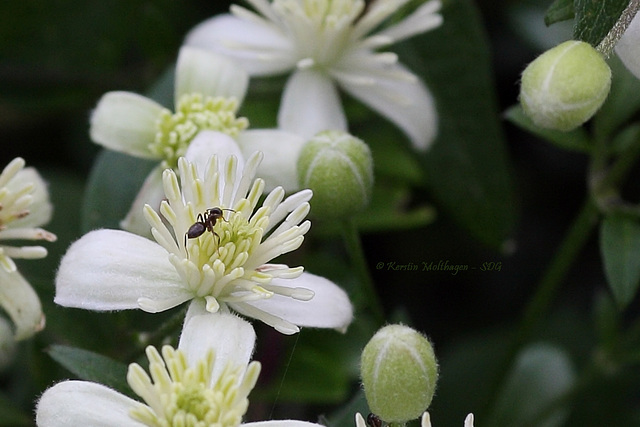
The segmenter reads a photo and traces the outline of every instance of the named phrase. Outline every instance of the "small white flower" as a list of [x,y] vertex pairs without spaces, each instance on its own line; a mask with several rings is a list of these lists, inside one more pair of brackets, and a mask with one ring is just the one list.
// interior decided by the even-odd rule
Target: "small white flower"
[[[355,422],[356,420],[356,427],[377,427],[374,425],[369,425],[364,419],[360,413],[356,413]],[[425,411],[421,418],[421,427],[432,427],[430,420],[430,416],[428,412]],[[473,414],[469,413],[465,419],[464,423],[464,427],[473,427],[474,418]],[[382,422],[379,423],[382,425]]]
[[[249,124],[247,118],[235,116],[246,92],[248,83],[248,75],[227,58],[195,48],[183,47],[180,51],[176,65],[174,101],[176,111],[171,111],[152,100],[134,93],[118,91],[105,94],[100,100],[91,117],[90,135],[93,141],[109,149],[142,158],[156,160],[160,162],[149,175],[121,227],[141,235],[147,226],[141,215],[142,207],[148,203],[157,209],[162,196],[162,171],[167,168],[177,168],[177,158],[185,155],[190,145],[203,130],[221,132],[234,138],[245,154],[254,152],[257,145],[279,146],[285,143],[289,151],[286,155],[295,158],[304,141],[300,136],[274,129],[246,130]],[[281,156],[268,160],[277,164],[272,167],[279,170],[278,183],[290,191],[298,188],[294,161],[288,162]],[[209,154],[221,154],[213,144],[209,149]],[[276,187],[266,174],[270,188]]]
[[0,305],[15,324],[15,339],[25,339],[44,328],[45,319],[38,296],[30,285],[18,271],[13,258],[35,259],[47,256],[47,250],[40,246],[25,246],[19,247],[5,245],[3,241],[18,239],[55,241],[57,236],[39,227],[50,220],[52,209],[48,196],[46,185],[35,169],[25,167],[25,161],[21,158],[16,158],[7,165],[0,175]]
[[140,366],[134,363],[129,366],[127,380],[132,389],[144,402],[139,402],[100,384],[83,381],[65,381],[57,384],[45,391],[38,403],[36,411],[36,422],[39,427],[97,426],[108,427],[142,427],[183,426],[256,427],[268,425],[274,427],[321,427],[316,424],[292,420],[274,421],[242,424],[242,419],[249,405],[248,395],[255,385],[261,366],[259,362],[249,362],[255,341],[255,334],[250,324],[230,314],[216,315],[199,313],[188,316],[177,350],[165,345],[160,352],[153,347],[148,347],[146,353],[149,360],[149,374]]
[[615,47],[615,51],[628,70],[638,78],[640,78],[640,14],[638,12],[632,20],[624,33],[618,41]]
[[[269,193],[259,208],[258,203],[265,187],[262,178],[252,181],[261,159],[259,152],[247,161],[242,174],[238,174],[237,159],[231,155],[221,167],[216,156],[212,157],[203,176],[199,176],[197,167],[184,158],[177,160],[181,183],[172,169],[164,170],[163,177],[166,198],[159,207],[162,217],[147,205],[144,213],[152,228],[152,233],[157,243],[131,233],[115,230],[97,230],[86,235],[72,245],[62,260],[57,276],[55,302],[62,305],[97,310],[141,309],[148,312],[160,312],[190,300],[204,302],[211,313],[232,309],[241,314],[261,320],[285,334],[297,333],[300,326],[346,329],[352,318],[352,307],[345,292],[327,279],[303,272],[303,268],[269,263],[274,258],[297,249],[302,243],[311,223],[304,219],[309,211],[310,190],[303,190],[284,199],[285,192],[280,186]],[[206,223],[213,208],[218,209],[214,223]],[[195,223],[198,234],[188,231]]]
[[227,55],[237,61],[252,75],[273,75],[293,71],[286,85],[278,118],[280,128],[302,135],[308,138],[322,130],[347,130],[347,124],[335,84],[393,122],[405,132],[418,149],[427,149],[437,134],[437,116],[431,95],[419,78],[399,63],[396,54],[377,50],[437,27],[442,23],[442,17],[437,13],[441,5],[440,0],[430,0],[402,21],[371,34],[384,21],[406,4],[409,0],[377,0],[368,4],[363,0],[247,0],[257,12],[233,5],[230,13],[212,18],[200,24],[187,36],[186,44],[212,50]]

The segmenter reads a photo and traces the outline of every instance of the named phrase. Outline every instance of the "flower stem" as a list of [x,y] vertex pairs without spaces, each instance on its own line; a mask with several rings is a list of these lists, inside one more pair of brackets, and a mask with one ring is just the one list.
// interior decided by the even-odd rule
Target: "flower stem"
[[357,228],[352,219],[348,219],[343,222],[343,237],[348,251],[351,257],[354,268],[360,284],[360,294],[355,297],[356,305],[359,300],[363,300],[361,304],[370,308],[378,324],[384,323],[384,312],[383,307],[372,280]]

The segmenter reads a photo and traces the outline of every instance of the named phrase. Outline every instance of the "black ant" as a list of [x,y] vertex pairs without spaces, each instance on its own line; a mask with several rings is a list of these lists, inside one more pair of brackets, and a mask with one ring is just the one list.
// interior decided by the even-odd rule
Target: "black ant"
[[366,419],[366,425],[369,427],[382,427],[383,425],[383,421],[376,415],[370,412]]
[[192,239],[201,236],[205,231],[209,231],[215,235],[220,243],[220,237],[213,229],[218,219],[226,221],[223,216],[223,211],[237,212],[231,209],[223,209],[216,207],[207,209],[204,213],[200,213],[197,215],[197,219],[195,223],[191,225],[185,234],[185,248],[186,246],[187,239]]

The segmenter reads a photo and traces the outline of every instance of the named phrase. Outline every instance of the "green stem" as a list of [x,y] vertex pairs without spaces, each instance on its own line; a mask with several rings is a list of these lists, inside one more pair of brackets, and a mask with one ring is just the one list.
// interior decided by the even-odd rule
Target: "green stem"
[[351,218],[343,222],[343,237],[361,286],[360,285],[361,296],[364,300],[364,304],[369,307],[378,323],[383,324],[385,319],[383,307],[375,288],[369,270],[362,246],[359,234],[354,222]]
[[616,188],[627,175],[640,155],[640,141],[638,141],[618,157],[615,163],[607,170],[606,166],[608,154],[606,148],[606,141],[602,138],[596,138],[589,176],[591,194],[584,203],[578,215],[565,236],[552,261],[545,271],[539,282],[534,295],[525,309],[521,320],[497,374],[496,379],[491,385],[483,408],[485,419],[488,419],[491,402],[495,402],[501,387],[505,382],[509,373],[520,350],[529,339],[533,330],[547,314],[555,296],[567,273],[588,239],[593,229],[597,223],[600,211],[598,196],[609,192],[611,188]]

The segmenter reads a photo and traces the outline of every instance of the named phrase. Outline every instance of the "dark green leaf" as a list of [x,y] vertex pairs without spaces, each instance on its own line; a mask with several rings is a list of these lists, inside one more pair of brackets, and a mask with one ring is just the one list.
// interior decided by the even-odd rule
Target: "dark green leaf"
[[545,24],[548,26],[554,23],[563,21],[573,19],[575,14],[574,7],[574,0],[556,0],[547,10],[545,16]]
[[126,394],[132,394],[126,381],[127,369],[127,365],[114,360],[102,355],[82,349],[60,345],[54,345],[48,350],[48,354],[55,360],[75,375],[84,380],[99,383]]
[[576,20],[574,30],[574,38],[589,43],[595,47],[603,40],[618,20],[624,10],[629,5],[629,0],[575,0],[574,4]]
[[616,302],[620,308],[625,308],[632,300],[636,294],[640,283],[640,224],[632,218],[618,215],[610,215],[603,220],[600,231],[600,246],[606,277]]
[[524,112],[520,103],[509,108],[505,113],[505,118],[519,127],[530,132],[535,135],[564,149],[586,153],[590,152],[591,146],[589,136],[584,128],[580,127],[568,132],[546,129],[540,127],[534,124]]
[[491,54],[476,6],[469,0],[448,2],[443,10],[444,24],[437,30],[415,38],[403,46],[413,48],[403,58],[410,68],[423,76],[435,97],[440,121],[438,139],[423,159],[427,183],[433,195],[446,211],[477,238],[497,248],[504,243],[513,229],[516,213],[511,175],[499,115],[497,111],[491,64]]
[[615,343],[619,337],[620,325],[620,314],[614,302],[609,294],[604,292],[602,292],[596,296],[594,307],[595,328],[598,335],[598,340],[601,346],[605,347],[610,347],[615,344]]
[[624,129],[617,134],[616,135],[611,144],[611,153],[618,155],[622,154],[629,149],[640,140],[640,124],[634,124]]
[[516,361],[515,365],[499,395],[492,414],[488,420],[483,420],[486,425],[506,427],[525,426],[525,425],[550,427],[555,426],[561,426],[569,411],[568,403],[564,405],[558,404],[557,399],[570,390],[575,380],[573,369],[569,358],[563,351],[549,344],[534,344],[523,350]]
[[104,150],[97,157],[88,181],[82,213],[82,231],[87,231],[98,228],[120,228],[119,223],[127,214],[135,197],[140,189],[145,179],[155,164],[151,162],[108,150]]
[[637,93],[640,93],[640,81],[632,74],[627,70],[618,57],[613,55],[608,62],[612,70],[612,80],[611,89],[608,98],[593,119],[594,127],[596,134],[605,140],[609,140],[614,133],[634,116],[640,108],[640,98]]

